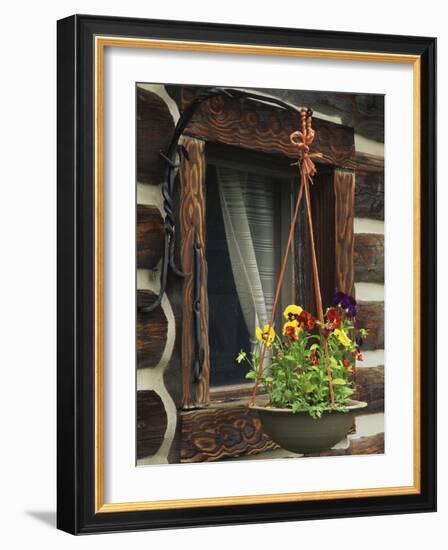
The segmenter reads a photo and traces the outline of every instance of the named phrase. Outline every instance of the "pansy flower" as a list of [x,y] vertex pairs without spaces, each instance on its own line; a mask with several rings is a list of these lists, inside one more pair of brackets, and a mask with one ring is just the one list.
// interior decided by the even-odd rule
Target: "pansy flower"
[[271,345],[274,340],[276,335],[274,329],[268,325],[264,325],[263,329],[259,327],[256,328],[256,337],[259,342],[264,343],[265,343],[268,348]]
[[339,306],[346,311],[348,317],[352,318],[356,317],[356,300],[351,296],[339,291],[335,293],[332,302],[333,307]]
[[303,310],[301,307],[293,304],[292,305],[288,305],[285,309],[283,313],[284,317],[287,321],[291,321],[296,320]]
[[302,329],[299,327],[298,323],[295,319],[294,321],[287,321],[283,326],[283,335],[284,335],[290,340],[298,340],[299,334],[299,333]]
[[341,327],[342,320],[342,316],[340,315],[335,307],[332,307],[327,310],[326,316],[328,320],[332,327],[327,327],[332,329]]
[[343,329],[335,329],[334,331],[334,335],[344,347],[349,347],[352,343],[352,342]]
[[308,330],[313,330],[316,322],[314,316],[310,313],[304,310],[303,309],[297,319],[299,324],[303,329]]

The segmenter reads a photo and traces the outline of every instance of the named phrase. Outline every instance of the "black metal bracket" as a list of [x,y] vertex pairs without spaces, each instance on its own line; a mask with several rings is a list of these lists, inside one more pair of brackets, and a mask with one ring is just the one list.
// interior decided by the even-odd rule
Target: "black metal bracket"
[[201,302],[202,282],[202,249],[197,240],[197,236],[196,234],[193,249],[193,273],[194,277],[193,296],[193,324],[194,340],[193,363],[193,372],[194,382],[200,381],[202,377],[203,364],[205,355],[202,340]]

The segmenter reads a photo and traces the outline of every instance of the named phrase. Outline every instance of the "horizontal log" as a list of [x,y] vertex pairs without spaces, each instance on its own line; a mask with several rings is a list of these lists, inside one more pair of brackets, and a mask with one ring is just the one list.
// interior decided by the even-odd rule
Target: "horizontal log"
[[355,376],[355,392],[353,396],[354,399],[367,402],[368,406],[365,412],[369,413],[380,412],[384,411],[384,366],[380,366],[376,367],[357,368]]
[[380,220],[384,220],[384,172],[364,174],[360,174],[356,171],[355,188],[355,217],[365,217]]
[[334,449],[319,453],[314,453],[303,455],[306,457],[321,457],[355,455],[380,454],[384,454],[384,433],[381,433],[371,436],[356,438],[349,437],[349,447],[346,449]]
[[354,250],[355,278],[356,282],[367,282],[384,283],[384,236],[379,234],[359,233],[361,234],[355,234]]
[[166,151],[172,138],[174,131],[174,121],[166,103],[161,97],[150,91],[137,86],[137,178],[139,182],[153,184],[158,184],[163,180],[166,164],[160,155],[160,151]]
[[195,462],[212,461],[249,454],[257,454],[266,450],[279,447],[263,432],[258,414],[248,409],[247,405],[227,404],[196,411],[181,413],[181,420],[182,424],[181,431],[182,435],[181,462]]
[[163,442],[167,426],[167,416],[164,405],[159,395],[154,390],[143,390],[137,392],[137,424],[136,428],[137,446],[137,457],[138,459],[154,455],[159,449]]
[[148,313],[143,313],[139,308],[149,305],[154,302],[156,296],[153,292],[146,290],[137,290],[137,368],[150,367],[156,366],[159,362],[162,356],[166,343],[168,323],[163,309],[159,306],[153,311]]
[[384,302],[358,301],[358,310],[356,320],[356,328],[364,328],[368,330],[368,336],[364,342],[362,350],[384,349]]
[[137,225],[136,229],[137,251],[137,268],[143,268],[152,269],[157,266],[161,258],[163,250],[164,232],[164,226],[163,219],[158,207],[138,204],[137,207]]

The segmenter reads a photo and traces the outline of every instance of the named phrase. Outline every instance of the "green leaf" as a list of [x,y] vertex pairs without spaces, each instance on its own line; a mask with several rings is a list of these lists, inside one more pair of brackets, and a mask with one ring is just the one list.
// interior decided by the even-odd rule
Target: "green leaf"
[[257,375],[258,374],[254,371],[249,371],[245,376],[246,379],[255,379]]
[[343,379],[341,378],[337,378],[332,381],[333,385],[345,385],[346,383],[347,382]]
[[306,393],[310,393],[314,391],[316,389],[316,385],[310,382],[308,382],[305,384],[305,388],[304,388]]

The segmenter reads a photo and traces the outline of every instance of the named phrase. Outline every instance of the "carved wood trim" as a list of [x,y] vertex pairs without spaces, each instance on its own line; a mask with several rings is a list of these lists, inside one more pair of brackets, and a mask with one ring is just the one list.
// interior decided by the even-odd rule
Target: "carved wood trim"
[[[202,103],[193,116],[184,133],[211,142],[231,145],[250,150],[283,155],[292,159],[297,159],[297,148],[291,144],[289,137],[291,133],[299,128],[299,114],[286,110],[279,109],[268,104],[254,103],[249,100],[231,98],[223,96],[216,96]],[[320,163],[338,166],[349,169],[356,169],[354,132],[352,128],[317,118],[313,118],[313,127],[317,133],[312,148],[312,152],[321,154]],[[186,86],[182,88],[181,109],[189,104],[199,92],[200,88]]]
[[263,432],[258,414],[247,407],[247,400],[241,400],[237,403],[223,404],[211,407],[205,410],[186,412],[181,414],[182,427],[181,462],[197,462],[212,461],[244,455],[251,455],[279,447]]
[[[205,258],[206,229],[205,224],[205,169],[204,142],[195,138],[184,137],[181,142],[186,151],[186,155],[182,155],[179,173],[180,179],[179,227],[180,235],[180,256],[181,268],[186,275],[183,282],[182,309],[182,394],[181,408],[190,408],[207,405],[209,401],[209,384],[210,370],[208,328],[208,307],[207,266]],[[201,293],[201,313],[202,341],[205,353],[201,380],[196,383],[193,379],[193,363],[194,343],[193,320],[193,293],[194,289],[193,266],[193,246],[196,239],[202,250]]]
[[336,169],[334,173],[335,215],[335,279],[336,289],[354,296],[354,276],[355,272],[354,265],[354,215],[355,181],[354,172],[346,170]]

